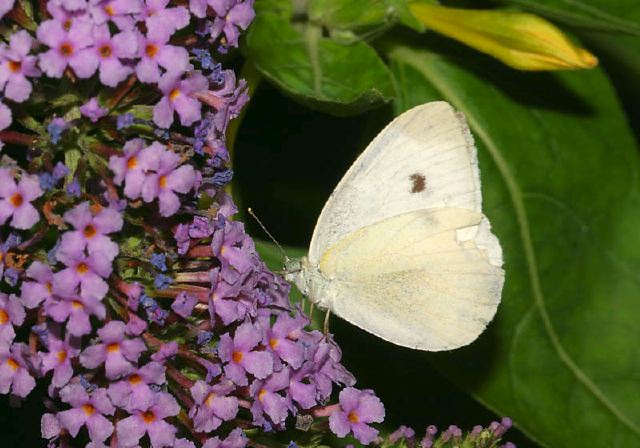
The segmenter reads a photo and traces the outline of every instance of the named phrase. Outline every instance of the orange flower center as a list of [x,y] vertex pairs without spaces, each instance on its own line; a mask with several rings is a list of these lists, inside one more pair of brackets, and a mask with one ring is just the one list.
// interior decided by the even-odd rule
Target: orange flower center
[[214,393],[210,393],[207,397],[205,401],[205,404],[209,407],[211,407],[216,396]]
[[82,408],[84,412],[87,416],[90,416],[95,413],[95,408],[90,404],[84,404],[82,407]]
[[178,98],[181,94],[181,91],[177,88],[176,88],[172,90],[169,96],[170,100],[173,101]]
[[243,353],[238,351],[234,351],[232,357],[233,361],[237,363],[241,362],[243,358]]
[[20,71],[21,67],[21,62],[19,61],[10,61],[8,62],[9,70],[14,73],[15,73]]
[[355,411],[351,411],[348,415],[348,420],[352,423],[357,423],[359,422],[359,418],[356,412]]
[[159,49],[156,45],[152,44],[147,44],[145,48],[145,53],[151,58],[153,58],[157,53]]
[[167,186],[167,177],[165,176],[161,176],[159,179],[159,184],[160,188],[166,188]]
[[84,305],[79,301],[76,300],[72,301],[72,307],[75,309],[80,309],[84,308]]
[[64,351],[59,351],[57,354],[58,361],[60,364],[67,360],[67,352],[63,350]]
[[107,58],[111,56],[112,54],[112,50],[110,46],[108,45],[104,45],[99,48],[99,53],[102,58]]
[[266,396],[267,390],[265,389],[261,389],[258,395],[258,398],[260,402],[262,402],[264,397],[265,394]]
[[278,339],[274,338],[272,338],[269,340],[269,344],[272,349],[275,349],[279,343]]
[[110,5],[106,5],[104,8],[105,13],[109,16],[112,17],[115,15],[115,12],[112,5],[108,4]]
[[0,309],[0,325],[6,324],[10,319],[8,314],[4,309]]
[[93,225],[90,224],[85,227],[83,232],[85,237],[88,238],[92,238],[97,232]]
[[63,24],[63,28],[67,31],[69,31],[73,23],[71,19],[66,19]]
[[145,423],[149,424],[153,422],[155,420],[155,416],[153,412],[150,410],[145,412],[141,415],[141,416]]
[[107,346],[107,351],[110,353],[118,352],[120,348],[118,343],[112,343]]
[[76,271],[80,274],[82,275],[88,272],[89,270],[89,268],[86,263],[82,262],[76,266]]
[[18,207],[19,207],[23,204],[24,200],[22,195],[20,193],[16,193],[12,195],[9,200],[12,205],[17,208]]
[[47,282],[46,285],[45,285],[48,292],[50,295],[52,292],[52,284],[51,282]]
[[136,167],[137,165],[137,159],[135,156],[128,159],[127,163],[127,167],[128,169],[132,169]]
[[6,361],[6,362],[14,371],[18,369],[20,367],[18,363],[12,358],[8,358]]
[[137,374],[134,374],[130,376],[128,380],[131,385],[136,385],[141,383],[142,382],[142,378]]
[[66,57],[72,55],[74,50],[72,45],[70,43],[66,42],[59,47],[59,50],[60,54]]

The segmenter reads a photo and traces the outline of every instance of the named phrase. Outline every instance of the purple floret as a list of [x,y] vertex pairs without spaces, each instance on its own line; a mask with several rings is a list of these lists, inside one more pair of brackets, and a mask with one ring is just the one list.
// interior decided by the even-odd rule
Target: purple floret
[[109,162],[109,167],[115,175],[114,182],[117,185],[121,185],[124,180],[125,185],[124,194],[131,199],[137,199],[140,197],[143,183],[145,178],[144,171],[139,162],[139,156],[145,145],[144,140],[138,138],[126,142],[123,148],[123,157],[115,156],[111,156]]
[[28,352],[28,348],[25,344],[17,343],[7,346],[3,343],[0,343],[0,394],[7,394],[10,390],[13,395],[24,398],[32,391],[35,386],[35,381],[29,372],[25,356]]
[[211,438],[205,442],[202,448],[245,448],[248,443],[248,439],[244,432],[240,429],[236,427],[223,441],[218,437]]
[[188,193],[193,187],[196,176],[194,168],[188,164],[180,165],[181,160],[179,155],[166,149],[165,145],[155,142],[140,152],[139,163],[145,175],[141,190],[142,197],[145,202],[151,202],[158,197],[160,214],[166,217],[175,214],[180,206],[180,201],[176,193]]
[[50,266],[35,260],[29,267],[26,272],[27,276],[36,282],[23,282],[20,299],[26,308],[35,308],[43,301],[48,302],[53,296],[53,272]]
[[28,175],[24,174],[17,185],[10,170],[5,168],[0,168],[0,225],[2,225],[11,217],[10,225],[17,229],[30,229],[35,223],[39,221],[40,217],[38,212],[31,202],[41,196],[43,192],[39,184],[37,176]]
[[375,396],[371,390],[360,390],[350,387],[341,390],[339,397],[340,409],[331,414],[329,421],[330,428],[338,437],[345,437],[348,433],[353,432],[354,436],[362,443],[366,445],[372,442],[378,436],[378,431],[367,424],[374,422],[379,423],[383,421],[385,414],[384,407],[378,397]]
[[156,125],[162,128],[167,128],[171,126],[174,120],[174,112],[178,113],[182,126],[190,126],[201,118],[201,103],[196,99],[192,97],[194,93],[207,90],[209,82],[205,76],[196,71],[191,74],[188,78],[182,79],[182,73],[168,72],[161,77],[158,86],[164,96],[154,108],[153,113],[153,118]]
[[16,0],[0,0],[0,18],[1,18],[6,14],[13,8],[15,1]]
[[161,68],[174,74],[179,75],[191,69],[188,52],[185,48],[168,44],[171,35],[170,28],[156,28],[148,31],[146,36],[139,32],[136,35],[138,56],[140,59],[136,67],[136,73],[139,80],[146,83],[156,83],[160,81],[162,73]]
[[37,57],[29,55],[34,41],[27,31],[21,30],[11,35],[9,45],[0,48],[0,88],[4,89],[5,96],[10,99],[17,102],[22,102],[29,98],[32,91],[32,86],[26,77],[36,77],[40,76],[40,72],[37,67]]
[[140,439],[148,433],[152,448],[159,448],[172,446],[174,442],[177,429],[172,425],[163,419],[174,416],[179,413],[180,407],[174,398],[167,393],[162,392],[157,394],[154,404],[144,409],[136,411],[129,417],[122,420],[117,423],[117,430],[119,447],[124,448],[130,448],[138,446]]
[[221,360],[225,363],[224,370],[227,377],[236,384],[242,386],[248,385],[247,372],[260,379],[264,379],[273,372],[273,356],[268,352],[254,350],[262,339],[262,329],[257,327],[250,322],[245,322],[236,329],[233,339],[228,333],[221,336],[218,348],[218,353]]
[[142,4],[141,0],[89,0],[89,10],[93,20],[96,25],[102,25],[110,21],[117,25],[120,30],[130,30],[136,24],[133,16],[140,13],[142,9]]
[[112,379],[117,379],[129,374],[134,370],[133,363],[136,363],[141,353],[146,350],[146,346],[142,340],[138,338],[130,339],[125,338],[125,323],[118,321],[111,321],[98,331],[98,335],[100,339],[100,343],[90,346],[84,350],[80,356],[80,361],[83,366],[92,369],[104,364],[107,378]]
[[181,292],[171,305],[172,310],[177,314],[185,318],[190,316],[197,302],[196,298],[184,292]]
[[253,19],[255,15],[253,7],[253,0],[241,1],[243,0],[190,0],[190,9],[195,16],[202,18],[206,17],[208,12],[208,7],[215,13],[213,25],[211,28],[211,37],[216,38],[222,34],[225,35],[227,45],[232,46],[237,46],[240,30],[246,29]]
[[94,42],[92,57],[90,63],[99,69],[99,79],[105,86],[115,87],[129,75],[133,70],[128,66],[124,64],[122,60],[134,58],[137,53],[137,44],[135,32],[129,31],[124,31],[112,36],[107,25],[105,24],[100,26],[95,26],[92,33]]
[[123,221],[122,214],[113,208],[105,208],[99,207],[97,211],[93,211],[88,201],[79,204],[69,211],[65,213],[64,219],[74,227],[74,231],[65,232],[62,237],[59,251],[62,253],[74,253],[85,249],[86,248],[89,254],[93,254],[98,253],[112,261],[117,255],[119,251],[118,245],[105,235],[117,232],[122,229]]
[[145,25],[148,31],[154,32],[161,30],[172,34],[177,30],[184,28],[189,24],[190,18],[189,10],[182,6],[166,8],[170,0],[145,0],[141,13],[136,17],[141,21],[145,21]]
[[22,325],[25,319],[26,314],[23,306],[18,298],[14,294],[8,295],[0,292],[0,344],[8,344],[12,342],[15,336],[15,330],[14,328]]
[[82,426],[86,426],[91,440],[100,443],[107,439],[113,433],[114,425],[105,415],[113,416],[115,409],[107,395],[106,389],[99,388],[95,390],[90,394],[79,384],[71,384],[60,390],[60,396],[63,401],[71,405],[72,409],[60,412],[58,416],[61,426],[68,430],[73,437],[77,435]]
[[145,410],[152,406],[156,398],[156,393],[151,387],[152,385],[159,386],[165,384],[165,367],[161,363],[155,362],[151,362],[135,370],[126,377],[121,380],[110,385],[108,391],[110,397],[115,405],[122,408],[130,411],[137,410]]
[[75,336],[81,336],[88,334],[92,331],[90,320],[91,315],[95,316],[102,320],[106,314],[106,310],[104,304],[97,297],[73,295],[62,295],[58,296],[54,299],[46,301],[44,307],[45,314],[56,322],[61,323],[67,322],[66,330]]
[[80,351],[80,339],[69,334],[62,341],[60,338],[60,332],[58,328],[54,327],[47,335],[47,345],[48,353],[40,353],[41,367],[43,375],[52,370],[53,372],[52,385],[56,387],[62,387],[66,385],[73,375],[73,369],[71,361],[77,357]]
[[228,395],[235,390],[235,386],[229,381],[223,381],[215,385],[211,386],[203,381],[197,381],[190,390],[195,403],[189,412],[189,416],[193,419],[194,427],[198,432],[210,432],[216,429],[225,421],[232,420],[237,415],[238,409],[238,399]]
[[101,107],[96,97],[93,97],[79,108],[81,114],[86,117],[89,118],[92,123],[96,123],[99,119],[107,115],[108,109]]
[[286,313],[282,313],[278,317],[274,325],[267,330],[264,341],[264,345],[266,346],[282,360],[295,369],[299,369],[304,361],[305,351],[304,347],[301,343],[294,340],[294,334],[300,331],[306,325],[307,321],[293,318]]
[[93,252],[88,255],[84,253],[84,248],[81,246],[76,246],[66,245],[62,251],[62,245],[56,254],[56,258],[66,266],[66,268],[54,274],[53,279],[54,292],[55,291],[65,295],[72,295],[76,293],[78,286],[80,289],[80,296],[87,298],[91,298],[102,299],[106,294],[108,290],[108,285],[104,279],[108,278],[112,271],[112,260],[107,253],[100,251]]
[[287,417],[289,408],[291,407],[290,398],[277,392],[282,391],[286,391],[290,381],[290,370],[285,368],[280,371],[274,373],[266,380],[257,380],[252,383],[250,389],[250,393],[254,399],[251,409],[255,425],[261,425],[265,422],[264,415],[268,416],[272,423],[278,425],[284,422]]
[[95,72],[96,66],[94,62],[93,50],[92,23],[80,20],[76,21],[67,29],[65,24],[55,19],[42,22],[37,31],[37,36],[39,41],[50,47],[49,51],[39,54],[39,66],[49,77],[60,78],[66,68],[70,66],[79,78],[88,78]]

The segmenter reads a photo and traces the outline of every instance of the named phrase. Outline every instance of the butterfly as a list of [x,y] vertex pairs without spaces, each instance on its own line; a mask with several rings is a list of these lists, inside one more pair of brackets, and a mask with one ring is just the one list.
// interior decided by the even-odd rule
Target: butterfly
[[457,112],[447,102],[437,101],[414,107],[395,118],[369,145],[348,170],[326,203],[316,224],[307,257],[285,260],[285,278],[296,285],[312,302],[351,323],[385,340],[401,346],[430,351],[450,350],[471,343],[481,334],[496,313],[504,282],[502,250],[486,216],[482,212],[481,188],[477,153],[472,136],[462,114]]

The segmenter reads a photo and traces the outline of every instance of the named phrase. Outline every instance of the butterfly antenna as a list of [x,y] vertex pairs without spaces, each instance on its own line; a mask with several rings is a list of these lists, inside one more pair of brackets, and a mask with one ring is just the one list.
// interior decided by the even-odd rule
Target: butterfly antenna
[[289,258],[283,248],[271,234],[266,228],[263,224],[250,207],[248,208],[247,209],[248,213],[256,220],[259,225],[263,230],[279,249],[282,253],[284,257],[285,261],[290,259]]

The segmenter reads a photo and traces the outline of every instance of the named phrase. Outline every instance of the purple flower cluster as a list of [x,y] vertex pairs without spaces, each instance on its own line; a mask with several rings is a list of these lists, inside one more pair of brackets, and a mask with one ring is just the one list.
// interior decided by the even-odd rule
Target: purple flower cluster
[[501,443],[501,439],[506,432],[512,425],[512,420],[506,417],[499,422],[494,421],[486,429],[480,425],[476,425],[472,430],[465,433],[460,428],[455,425],[450,425],[445,431],[439,432],[437,427],[433,425],[429,425],[425,431],[424,436],[419,437],[412,428],[405,426],[401,426],[385,439],[378,438],[378,443],[383,446],[394,446],[412,448],[430,448],[434,447],[451,448],[462,446],[472,448],[485,448],[489,447],[504,448],[516,448],[516,445],[510,442]]
[[[11,109],[0,102],[0,138],[4,144],[0,183],[0,394],[10,394],[16,402],[30,394],[39,380],[48,385],[47,411],[41,419],[42,434],[51,447],[83,444],[94,447],[245,447],[252,437],[289,428],[294,420],[328,418],[331,429],[341,438],[351,433],[366,445],[378,437],[370,424],[382,421],[385,409],[372,392],[354,389],[355,378],[342,366],[340,349],[329,336],[309,328],[310,320],[289,301],[289,284],[266,268],[241,222],[232,220],[237,209],[223,187],[231,179],[225,135],[230,120],[237,116],[248,100],[246,83],[215,60],[210,48],[226,53],[253,18],[253,0],[52,0],[35,3],[36,15],[26,15],[22,2],[0,0],[0,15],[22,27],[0,45],[0,86],[7,100],[17,103],[33,100],[36,107],[20,109],[21,126],[13,125]],[[337,387],[343,387],[339,404],[330,404]],[[28,17],[43,17],[43,22],[25,26]]]
[[[188,126],[202,118],[201,103],[194,98],[200,94],[216,90],[220,80],[214,75],[213,80],[194,70],[187,47],[170,43],[176,32],[195,26],[202,46],[207,47],[216,43],[223,48],[238,46],[239,31],[246,29],[254,17],[253,0],[192,0],[188,6],[180,4],[173,6],[169,0],[48,0],[44,14],[51,17],[38,25],[34,36],[24,29],[12,34],[8,43],[0,44],[0,89],[7,99],[19,103],[26,101],[33,91],[32,81],[45,75],[50,78],[68,77],[86,79],[96,76],[101,84],[108,87],[117,87],[131,75],[135,75],[137,81],[157,87],[163,96],[154,108],[153,120],[158,127],[169,128],[174,120],[173,114],[177,111],[181,125]],[[106,114],[95,99],[81,111],[94,122]],[[12,120],[11,110],[0,102],[0,130],[8,127]],[[1,1],[0,6],[0,18],[13,8],[22,8],[11,1]],[[241,108],[240,103],[235,111],[223,112],[232,116]]]

